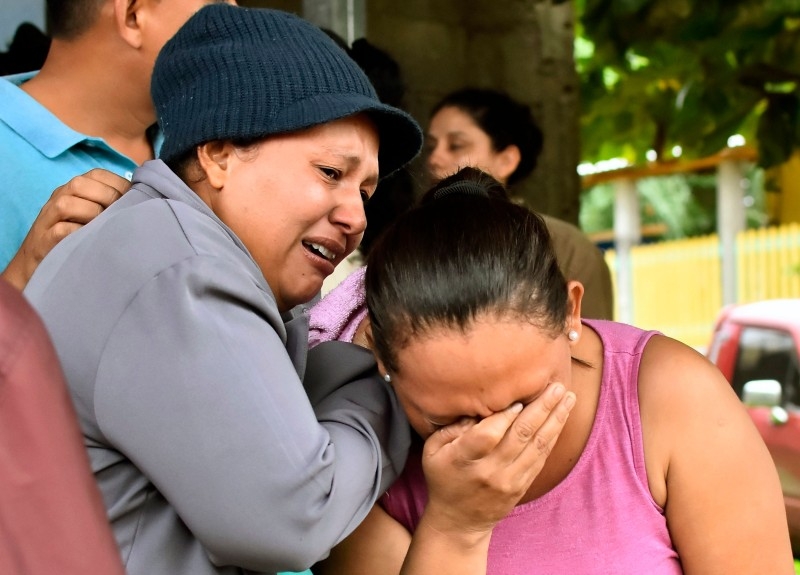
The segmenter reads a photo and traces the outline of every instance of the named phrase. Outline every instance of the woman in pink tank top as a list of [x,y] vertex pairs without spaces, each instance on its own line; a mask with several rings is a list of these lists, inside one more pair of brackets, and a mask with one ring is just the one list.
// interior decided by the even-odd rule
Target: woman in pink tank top
[[[580,319],[582,284],[562,278],[545,225],[539,216],[507,200],[502,186],[480,171],[467,168],[432,188],[418,207],[400,218],[372,249],[366,270],[324,298],[310,313],[314,341],[342,337],[357,340],[365,327],[367,339],[420,440],[403,473],[365,520],[314,572],[354,575],[432,574],[555,575],[790,574],[794,572],[781,490],[770,455],[729,384],[704,357],[675,340],[619,323]],[[370,319],[358,331],[341,318],[363,318],[363,298],[342,297],[342,290],[364,290]]]

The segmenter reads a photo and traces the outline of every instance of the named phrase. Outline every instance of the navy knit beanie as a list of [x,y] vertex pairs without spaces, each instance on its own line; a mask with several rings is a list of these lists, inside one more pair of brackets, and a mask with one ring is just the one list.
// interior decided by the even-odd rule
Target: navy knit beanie
[[385,176],[407,163],[420,151],[423,133],[416,121],[405,112],[380,102],[367,77],[355,62],[319,28],[290,13],[267,9],[250,9],[224,4],[213,4],[200,9],[164,46],[156,61],[151,83],[151,91],[164,139],[159,155],[166,163],[176,159],[200,144],[215,140],[247,140],[304,129],[365,111],[377,125],[380,137],[379,160],[381,177]]

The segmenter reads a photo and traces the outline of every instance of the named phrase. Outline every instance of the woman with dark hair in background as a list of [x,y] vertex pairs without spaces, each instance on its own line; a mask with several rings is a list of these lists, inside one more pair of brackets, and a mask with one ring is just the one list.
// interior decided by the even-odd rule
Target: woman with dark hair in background
[[[528,107],[514,100],[505,93],[490,89],[466,88],[447,95],[434,106],[426,135],[428,153],[427,162],[429,172],[434,181],[452,174],[461,167],[475,166],[490,174],[513,191],[514,185],[522,181],[534,170],[543,147],[543,136]],[[567,279],[580,281],[584,285],[583,316],[596,319],[613,319],[613,291],[610,272],[601,251],[575,226],[559,219],[543,215],[553,241],[560,268]]]

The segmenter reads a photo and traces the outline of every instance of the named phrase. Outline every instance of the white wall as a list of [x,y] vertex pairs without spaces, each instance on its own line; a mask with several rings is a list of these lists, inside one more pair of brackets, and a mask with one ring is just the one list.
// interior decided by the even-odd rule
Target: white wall
[[0,51],[5,51],[12,40],[17,27],[23,22],[28,21],[35,25],[44,31],[45,24],[44,20],[45,4],[45,0],[0,0]]

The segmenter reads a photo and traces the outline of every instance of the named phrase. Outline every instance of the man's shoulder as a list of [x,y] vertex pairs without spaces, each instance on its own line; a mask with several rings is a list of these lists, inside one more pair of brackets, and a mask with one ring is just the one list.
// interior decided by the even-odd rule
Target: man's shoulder
[[49,113],[45,107],[21,88],[22,84],[34,77],[37,72],[28,72],[19,74],[0,76],[0,98],[3,102],[3,106],[0,109],[0,121],[1,121],[11,126],[15,125],[15,118],[23,117],[32,113],[37,114]]
[[26,81],[34,77],[38,72],[38,70],[34,71],[20,73],[0,76],[0,90],[6,90],[20,87],[19,86]]
[[35,72],[0,77],[0,100],[3,104],[0,108],[0,136],[3,140],[10,141],[24,142],[47,158],[52,159],[76,144],[86,139],[86,136],[77,132],[68,126],[47,108],[21,88],[23,83],[34,76]]

